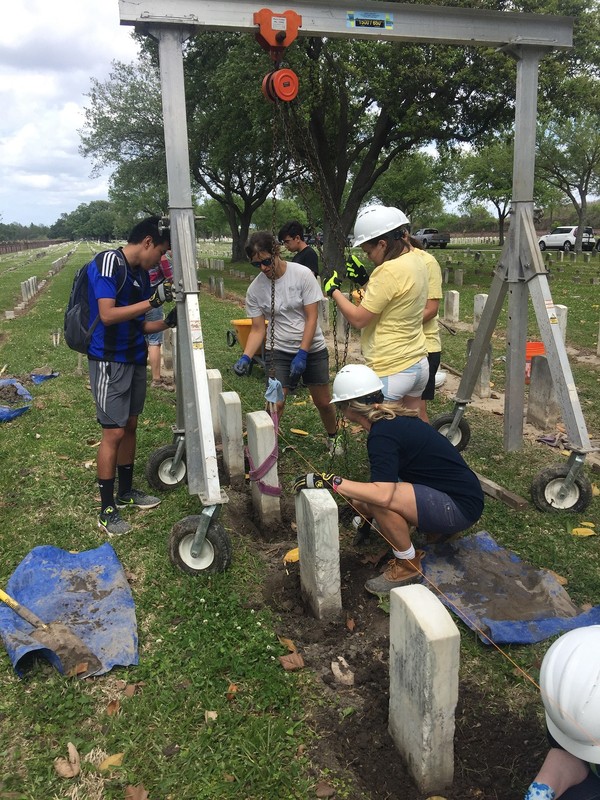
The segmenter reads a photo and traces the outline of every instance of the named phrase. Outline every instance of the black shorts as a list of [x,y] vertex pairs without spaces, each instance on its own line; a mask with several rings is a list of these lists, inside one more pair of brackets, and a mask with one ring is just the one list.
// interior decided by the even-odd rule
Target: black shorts
[[329,384],[329,369],[328,352],[326,348],[319,351],[308,353],[306,369],[302,375],[291,380],[290,375],[290,369],[291,363],[296,354],[278,350],[265,350],[265,368],[267,375],[273,365],[275,372],[275,376],[288,391],[293,392],[297,387],[300,381],[307,387],[312,386],[325,385]]
[[429,373],[429,378],[425,388],[421,396],[421,400],[431,400],[434,398],[435,390],[435,377],[440,365],[441,357],[441,352],[436,352],[428,353]]

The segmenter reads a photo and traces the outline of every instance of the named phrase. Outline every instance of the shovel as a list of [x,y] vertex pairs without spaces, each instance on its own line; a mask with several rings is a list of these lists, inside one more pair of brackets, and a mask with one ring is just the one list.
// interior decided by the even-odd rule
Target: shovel
[[23,619],[33,626],[34,631],[29,634],[32,638],[41,643],[44,647],[53,651],[59,659],[65,675],[83,677],[96,673],[102,668],[102,663],[89,649],[85,643],[65,624],[57,621],[45,623],[30,610],[24,607],[6,593],[0,588],[0,600],[6,604]]

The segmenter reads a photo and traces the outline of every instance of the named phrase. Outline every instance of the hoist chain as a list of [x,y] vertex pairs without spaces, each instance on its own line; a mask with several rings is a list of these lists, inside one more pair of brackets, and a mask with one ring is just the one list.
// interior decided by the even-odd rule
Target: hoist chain
[[[274,237],[276,237],[276,201],[277,179],[277,157],[279,152],[278,121],[276,113],[273,113],[271,121],[272,135],[272,151],[271,155],[272,167],[272,202],[271,231]],[[269,377],[275,378],[275,366],[274,362],[275,340],[275,281],[274,264],[275,254],[272,253],[273,261],[271,275],[271,316],[269,326],[270,352],[269,353]]]
[[[314,142],[307,132],[299,122],[297,111],[293,103],[278,103],[281,123],[284,133],[288,150],[297,164],[302,162],[292,131],[296,132],[301,140],[306,154],[306,161],[314,180],[314,185],[319,196],[324,214],[327,218],[331,232],[334,236],[340,252],[346,255],[346,245],[341,228],[340,220],[335,209],[335,204],[319,167]],[[316,233],[316,226],[311,215],[311,206],[304,182],[300,180],[298,184],[298,188],[308,215],[311,226]],[[346,326],[341,366],[345,365],[348,352],[350,329]],[[340,363],[337,334],[333,336],[335,368],[336,374],[340,368]],[[334,332],[337,332],[338,309],[334,302],[332,317]],[[322,263],[325,263],[321,244],[316,239],[316,243]],[[326,265],[325,273],[328,278],[334,270]]]

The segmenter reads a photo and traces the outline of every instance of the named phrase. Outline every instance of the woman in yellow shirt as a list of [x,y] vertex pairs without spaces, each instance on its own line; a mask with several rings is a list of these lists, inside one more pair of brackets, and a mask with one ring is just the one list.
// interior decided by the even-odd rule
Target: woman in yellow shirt
[[365,270],[357,279],[359,283],[369,283],[360,305],[356,306],[340,291],[341,281],[336,272],[326,283],[324,290],[332,298],[347,321],[361,332],[361,347],[366,363],[381,378],[385,400],[403,401],[405,407],[419,410],[421,396],[429,377],[427,340],[423,331],[423,313],[428,297],[428,276],[426,267],[421,257],[412,251],[405,239],[409,224],[408,218],[397,208],[373,205],[360,212],[355,224],[353,245],[361,247],[375,268],[369,277]]

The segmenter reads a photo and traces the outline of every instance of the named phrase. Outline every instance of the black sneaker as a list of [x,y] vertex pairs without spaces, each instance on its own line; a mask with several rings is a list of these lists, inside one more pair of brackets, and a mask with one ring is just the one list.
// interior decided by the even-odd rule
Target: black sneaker
[[98,527],[106,531],[109,537],[118,536],[126,534],[132,530],[132,526],[122,519],[118,511],[113,506],[108,506],[100,513],[98,520]]
[[141,491],[136,489],[131,489],[131,490],[116,498],[116,504],[118,508],[133,507],[143,509],[151,509],[157,506],[161,503],[160,499],[154,496],[148,495]]

